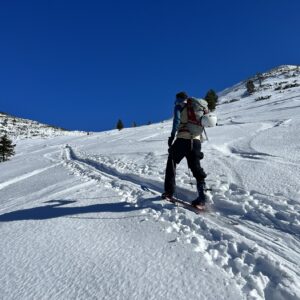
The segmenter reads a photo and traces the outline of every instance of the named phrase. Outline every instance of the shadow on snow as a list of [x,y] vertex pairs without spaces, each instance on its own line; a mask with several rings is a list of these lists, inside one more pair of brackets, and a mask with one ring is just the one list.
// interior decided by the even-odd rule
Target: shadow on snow
[[63,206],[77,202],[74,200],[51,200],[44,202],[50,205],[35,207],[36,208],[23,209],[7,213],[0,215],[0,222],[18,221],[25,220],[41,220],[62,217],[76,215],[94,213],[100,213],[107,212],[118,213],[136,211],[140,210],[143,208],[136,207],[125,202],[110,203],[106,203],[90,205],[86,206],[68,207]]

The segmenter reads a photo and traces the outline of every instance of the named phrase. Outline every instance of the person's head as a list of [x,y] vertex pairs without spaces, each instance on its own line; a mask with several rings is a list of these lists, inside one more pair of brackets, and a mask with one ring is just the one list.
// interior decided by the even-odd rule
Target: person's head
[[176,94],[176,99],[184,100],[188,98],[188,96],[186,92],[182,91]]

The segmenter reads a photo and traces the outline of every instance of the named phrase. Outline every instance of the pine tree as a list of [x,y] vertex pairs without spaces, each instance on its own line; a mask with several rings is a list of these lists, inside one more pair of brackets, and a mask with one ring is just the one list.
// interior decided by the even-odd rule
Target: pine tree
[[216,93],[213,89],[210,89],[207,93],[204,99],[208,102],[208,106],[209,110],[215,110],[216,105],[218,100],[218,97]]
[[4,136],[0,138],[0,162],[8,160],[8,158],[14,155],[15,154],[14,149],[16,145],[11,143],[13,142],[8,138],[6,134]]
[[255,91],[255,86],[253,80],[248,80],[246,84],[247,91],[250,95],[254,93]]
[[122,130],[124,127],[123,123],[121,119],[119,119],[117,123],[116,127],[118,130]]

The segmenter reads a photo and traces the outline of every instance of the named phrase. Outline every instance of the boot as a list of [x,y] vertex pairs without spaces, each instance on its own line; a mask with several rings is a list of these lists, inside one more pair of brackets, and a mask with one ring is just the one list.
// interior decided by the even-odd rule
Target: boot
[[173,194],[168,192],[164,192],[163,194],[162,192],[161,199],[172,199],[173,198]]
[[206,202],[206,196],[204,190],[205,192],[205,182],[197,182],[197,186],[198,196],[195,200],[192,201],[192,205],[195,206],[204,206]]

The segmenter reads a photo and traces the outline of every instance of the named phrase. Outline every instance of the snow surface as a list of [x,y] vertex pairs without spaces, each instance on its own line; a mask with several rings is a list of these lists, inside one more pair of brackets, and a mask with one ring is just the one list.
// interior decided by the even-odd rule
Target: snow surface
[[[2,253],[0,263],[0,294],[3,299],[277,299],[300,299],[300,151],[299,127],[300,101],[299,72],[296,66],[283,66],[263,74],[262,84],[253,95],[247,96],[243,82],[220,93],[220,104],[217,109],[219,126],[207,130],[209,141],[203,144],[204,158],[202,165],[209,175],[206,183],[213,189],[208,193],[209,207],[207,212],[198,214],[160,199],[167,156],[167,141],[171,128],[171,121],[119,131],[115,130],[88,135],[58,136],[17,141],[16,156],[9,161],[0,164],[0,237]],[[177,196],[191,201],[196,196],[195,181],[191,182],[186,163],[182,161],[177,170]],[[282,88],[292,83],[292,87]],[[256,99],[271,95],[265,99]]]

